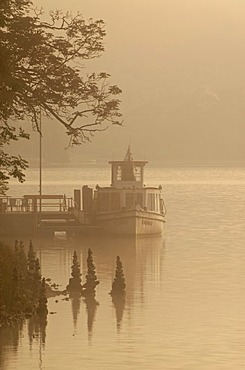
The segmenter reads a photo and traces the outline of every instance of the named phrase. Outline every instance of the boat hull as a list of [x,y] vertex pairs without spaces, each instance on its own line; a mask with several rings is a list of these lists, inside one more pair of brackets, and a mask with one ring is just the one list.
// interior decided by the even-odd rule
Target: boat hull
[[108,213],[102,213],[97,215],[96,220],[96,224],[101,227],[104,232],[112,234],[127,235],[158,235],[162,234],[163,230],[164,220],[164,215],[152,212],[143,211],[135,210],[129,210],[125,211]]

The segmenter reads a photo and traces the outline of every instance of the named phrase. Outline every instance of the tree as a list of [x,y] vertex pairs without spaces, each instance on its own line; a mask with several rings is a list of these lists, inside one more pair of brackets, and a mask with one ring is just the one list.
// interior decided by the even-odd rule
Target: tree
[[[91,20],[85,21],[81,14],[64,13],[60,11],[52,11],[48,21],[44,20],[42,11],[35,9],[31,0],[1,0],[0,9],[0,91],[0,182],[6,181],[11,177],[17,177],[20,182],[24,180],[23,170],[27,168],[27,162],[20,157],[14,157],[5,153],[4,147],[13,140],[29,137],[19,123],[23,121],[31,121],[34,129],[40,132],[40,115],[57,120],[65,129],[67,134],[70,138],[70,145],[79,145],[89,140],[96,132],[103,131],[111,124],[116,125],[121,125],[121,114],[119,110],[120,102],[117,97],[122,91],[115,85],[110,85],[109,80],[110,75],[104,72],[98,73],[84,73],[84,62],[97,57],[104,51],[103,41],[105,34],[105,26],[102,20]],[[0,191],[4,191],[4,187]]]
[[123,270],[122,263],[119,256],[117,256],[116,263],[116,267],[115,278],[112,285],[112,289],[110,293],[112,296],[121,295],[125,295],[125,290],[126,286],[125,281]]
[[72,278],[69,279],[69,284],[67,285],[67,289],[69,293],[77,293],[75,292],[81,293],[82,291],[81,278],[80,265],[78,261],[78,259],[76,251],[74,251],[73,258],[73,263],[71,268],[72,270],[72,274],[71,272]]
[[87,270],[86,281],[84,285],[83,283],[84,292],[83,290],[83,295],[88,296],[95,296],[95,289],[99,282],[97,279],[97,277],[94,264],[93,261],[92,252],[90,248],[88,249],[87,266]]

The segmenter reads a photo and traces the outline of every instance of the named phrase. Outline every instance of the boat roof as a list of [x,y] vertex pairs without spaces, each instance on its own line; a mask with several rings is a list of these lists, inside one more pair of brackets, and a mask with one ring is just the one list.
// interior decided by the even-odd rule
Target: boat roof
[[146,186],[138,188],[139,187],[133,187],[135,188],[124,186],[126,187],[120,188],[118,188],[113,186],[109,186],[101,187],[98,185],[96,187],[97,190],[107,190],[111,192],[112,191],[119,191],[117,192],[124,191],[130,191],[128,190],[134,191],[138,191],[155,190],[161,190],[161,186],[155,187],[157,186]]
[[123,160],[119,161],[109,161],[109,164],[121,165],[122,164],[129,163],[129,162],[136,166],[144,165],[149,162],[142,160],[133,160],[133,157],[130,145],[129,144],[127,151]]
[[[130,160],[130,163],[137,165],[145,164],[149,162],[148,161],[142,160]],[[112,164],[119,164],[117,165],[124,163],[128,161],[123,160],[121,161],[110,161],[107,163]]]

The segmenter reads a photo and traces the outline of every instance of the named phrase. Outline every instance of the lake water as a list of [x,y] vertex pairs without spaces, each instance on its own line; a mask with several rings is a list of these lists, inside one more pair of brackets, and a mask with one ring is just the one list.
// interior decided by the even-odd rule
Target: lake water
[[[27,320],[18,327],[0,330],[0,368],[5,370],[48,369],[134,369],[233,370],[244,369],[245,361],[245,168],[165,168],[159,165],[148,165],[144,181],[148,185],[163,185],[165,202],[167,209],[166,223],[163,237],[145,238],[134,240],[127,238],[91,237],[78,240],[59,237],[54,239],[34,240],[34,247],[41,261],[42,274],[65,289],[70,276],[73,251],[77,251],[81,265],[83,282],[86,274],[87,249],[92,248],[96,272],[100,283],[97,287],[96,300],[98,304],[89,304],[82,299],[64,300],[62,296],[49,299],[47,322],[40,322],[36,319]],[[72,196],[74,189],[86,184],[93,186],[110,184],[110,175],[108,166],[91,165],[78,169],[43,169],[43,193],[58,193]],[[114,304],[109,294],[115,271],[115,261],[118,254],[121,258],[127,285],[125,302]],[[26,183],[22,186],[12,182],[10,193],[13,197],[38,192],[38,170],[29,170]]]

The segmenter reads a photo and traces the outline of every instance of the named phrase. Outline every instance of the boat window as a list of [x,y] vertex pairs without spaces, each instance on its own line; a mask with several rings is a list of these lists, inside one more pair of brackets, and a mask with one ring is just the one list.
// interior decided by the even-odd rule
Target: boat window
[[99,193],[99,210],[102,212],[108,212],[109,210],[109,193]]
[[163,214],[167,213],[165,211],[164,200],[160,198],[160,212]]
[[126,193],[125,196],[125,204],[127,209],[131,208],[133,205],[138,204],[143,208],[143,194],[141,193]]
[[142,179],[142,168],[139,166],[135,166],[134,169],[134,176],[136,181],[141,181]]
[[142,182],[143,180],[143,167],[139,165],[137,167],[134,162],[129,161],[125,161],[118,165],[113,165],[112,168],[112,181],[133,181]]
[[148,196],[147,206],[148,210],[153,211],[155,211],[155,194],[153,193],[149,193]]
[[134,194],[132,193],[126,193],[125,198],[125,204],[127,209],[131,208],[133,206],[134,202]]
[[159,209],[159,196],[160,195],[156,194],[156,210],[158,213]]
[[128,161],[122,164],[122,173],[121,177],[122,181],[135,181],[134,170],[133,165],[134,164],[129,161]]
[[137,193],[137,204],[139,204],[143,209],[143,194],[141,193]]
[[118,193],[111,193],[110,205],[110,209],[111,211],[115,211],[120,210],[120,194]]
[[121,181],[122,179],[122,170],[121,166],[117,166],[116,179],[117,181]]

